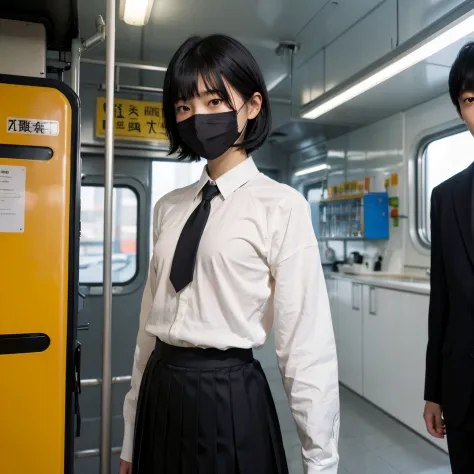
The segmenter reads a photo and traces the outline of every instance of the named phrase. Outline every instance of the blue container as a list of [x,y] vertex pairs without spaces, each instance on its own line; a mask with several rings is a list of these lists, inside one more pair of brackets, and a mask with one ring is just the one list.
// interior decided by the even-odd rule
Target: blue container
[[363,197],[363,238],[369,240],[379,239],[380,240],[389,238],[389,214],[388,193],[369,193]]

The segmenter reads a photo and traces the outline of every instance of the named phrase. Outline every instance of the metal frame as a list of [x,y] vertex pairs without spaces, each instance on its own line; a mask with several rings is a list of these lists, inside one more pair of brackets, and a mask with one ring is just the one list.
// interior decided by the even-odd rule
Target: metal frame
[[[96,379],[82,379],[81,382],[81,388],[88,387],[98,386],[102,385],[102,379],[98,378],[94,378]],[[126,376],[122,376],[114,377],[112,379],[112,384],[115,384],[130,383],[132,378],[130,374]]]
[[86,40],[82,40],[78,38],[72,41],[71,54],[71,87],[77,95],[79,95],[80,79],[80,65],[82,53],[92,48],[105,40],[105,24],[101,15],[98,15],[96,19],[96,33]]
[[[116,68],[124,68],[145,70],[159,72],[166,72],[168,67],[164,66],[157,66],[152,64],[141,62],[128,62],[118,61],[114,63]],[[98,59],[86,58],[82,58],[81,62],[89,64],[101,65],[105,65],[106,61]]]
[[416,161],[415,166],[416,197],[415,198],[415,219],[416,233],[418,241],[425,249],[431,249],[431,243],[426,233],[429,223],[429,212],[426,201],[428,198],[426,184],[426,151],[429,145],[434,142],[466,131],[467,129],[465,125],[456,125],[428,135],[423,138],[418,144],[417,151],[415,157]]
[[[75,459],[82,459],[100,456],[101,451],[98,449],[88,449],[90,450],[77,451],[75,454]],[[111,454],[120,454],[122,449],[122,447],[115,447],[111,448]]]
[[[120,176],[114,178],[114,187],[131,189],[137,197],[137,251],[136,262],[137,266],[136,273],[133,279],[128,282],[118,283],[112,285],[112,291],[113,295],[126,295],[134,293],[139,289],[143,282],[143,278],[140,278],[140,271],[148,260],[148,255],[144,256],[147,253],[140,249],[143,247],[142,239],[143,235],[140,229],[142,209],[146,209],[147,193],[145,188],[141,182],[133,178]],[[82,182],[82,186],[99,186],[104,187],[104,183],[101,175],[93,174],[84,174]],[[98,285],[83,283],[85,284],[81,284],[89,289],[88,297],[103,296],[103,282]],[[115,158],[119,155],[116,149]],[[98,155],[95,153],[90,156]],[[130,155],[125,154],[128,158]]]
[[[160,95],[163,93],[163,89],[154,87],[140,86],[125,84],[120,84],[118,80],[121,68],[135,69],[140,70],[159,72],[167,72],[167,66],[157,66],[152,64],[141,62],[123,62],[119,61],[115,63],[116,71],[115,92],[133,92],[155,94]],[[275,98],[270,97],[269,99],[271,103],[275,103],[285,105],[291,105],[292,101],[289,99],[275,97]],[[80,62],[95,65],[104,65],[105,61],[98,59],[86,58],[82,58]],[[107,88],[105,83],[99,83],[98,86],[99,90],[106,91]]]
[[[138,190],[135,180],[128,178],[115,178],[113,189],[127,189],[132,192],[136,199],[136,221],[137,225],[136,234],[136,239],[137,249],[135,257],[135,261],[136,267],[134,275],[129,280],[113,282],[113,294],[124,294],[133,293],[136,289],[135,281],[138,277],[140,272],[140,249],[139,242],[141,234],[139,229],[140,213],[142,202],[145,197],[145,193],[141,185]],[[89,296],[93,296],[102,295],[103,282],[93,283],[79,280],[80,285],[88,288],[89,292]],[[100,188],[105,186],[97,177],[85,175],[82,181],[82,188],[90,187]],[[118,286],[122,290],[115,290]],[[128,286],[132,288],[127,290]]]

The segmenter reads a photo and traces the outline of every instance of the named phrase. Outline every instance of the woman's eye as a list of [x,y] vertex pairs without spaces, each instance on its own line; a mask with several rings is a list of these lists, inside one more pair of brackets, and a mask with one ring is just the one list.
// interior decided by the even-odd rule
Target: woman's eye
[[188,107],[184,105],[181,105],[176,107],[176,112],[185,112],[189,111],[189,107]]
[[473,103],[474,101],[474,97],[469,97],[463,100],[465,101],[463,102],[468,103]]
[[214,99],[209,102],[210,107],[211,106],[216,107],[220,105],[223,101],[222,99]]

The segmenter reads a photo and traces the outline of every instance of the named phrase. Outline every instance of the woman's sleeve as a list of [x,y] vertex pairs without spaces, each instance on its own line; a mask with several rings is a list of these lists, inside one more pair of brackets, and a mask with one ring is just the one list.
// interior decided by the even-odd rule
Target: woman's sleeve
[[[155,338],[147,333],[145,328],[153,303],[154,295],[156,291],[156,270],[153,257],[152,257],[149,268],[149,273],[142,299],[140,317],[139,328],[134,356],[134,360],[132,372],[131,388],[125,398],[123,411],[124,423],[124,435],[121,455],[121,459],[132,463],[135,422],[138,398],[142,376],[150,356],[155,346]],[[153,241],[156,245],[157,233],[157,229],[156,225],[158,205],[157,204],[154,211],[153,226]]]
[[291,198],[292,202],[280,207],[273,221],[274,228],[270,252],[270,266],[275,283],[274,306],[276,348],[280,371],[301,441],[305,473],[312,474],[320,473],[336,474],[338,469],[339,407],[339,390],[337,357],[328,296],[317,243],[312,225],[309,203],[301,196]]

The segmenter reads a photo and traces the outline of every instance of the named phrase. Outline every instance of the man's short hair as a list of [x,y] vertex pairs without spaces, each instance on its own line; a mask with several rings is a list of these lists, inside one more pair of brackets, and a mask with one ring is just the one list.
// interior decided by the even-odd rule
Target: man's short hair
[[470,42],[463,46],[452,66],[449,77],[449,91],[451,99],[459,114],[460,112],[460,108],[459,99],[462,94],[467,91],[471,91],[474,92],[474,42]]

